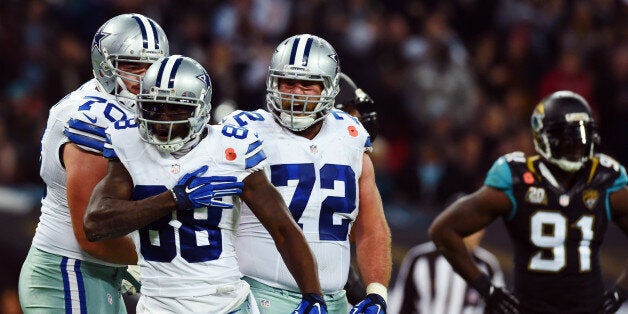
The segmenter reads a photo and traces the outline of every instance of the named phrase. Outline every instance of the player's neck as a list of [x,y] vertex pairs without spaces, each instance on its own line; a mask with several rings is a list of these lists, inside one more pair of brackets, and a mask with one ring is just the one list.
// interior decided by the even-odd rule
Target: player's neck
[[323,121],[318,121],[320,122],[317,122],[311,126],[303,130],[299,131],[290,131],[295,134],[306,138],[310,140],[312,140],[320,131],[322,127],[323,123]]
[[548,162],[547,165],[550,171],[554,176],[560,185],[565,189],[569,191],[575,183],[577,179],[579,174],[583,171],[584,165],[580,170],[573,172],[564,171],[558,166]]
[[209,128],[205,128],[201,134],[187,143],[179,150],[175,152],[172,152],[171,155],[178,159],[184,156],[197,146],[199,142],[203,140],[207,135],[209,130]]

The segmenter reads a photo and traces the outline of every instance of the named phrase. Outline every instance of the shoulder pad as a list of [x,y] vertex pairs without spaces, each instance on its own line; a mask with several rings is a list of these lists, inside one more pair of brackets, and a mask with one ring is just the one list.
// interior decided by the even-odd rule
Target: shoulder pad
[[103,148],[103,157],[108,158],[106,159],[114,160],[119,159],[115,151],[111,142],[111,135],[108,133],[106,133],[106,141]]
[[[233,144],[225,153],[227,159],[233,158],[234,160],[239,155],[243,156],[245,170],[250,170],[254,168],[258,168],[263,166],[262,162],[267,158],[263,150],[262,140],[256,135],[258,134],[249,129],[226,124],[214,126],[216,131],[220,132],[225,142]],[[233,153],[233,157],[229,156]]]
[[268,113],[262,109],[254,111],[247,111],[237,110],[222,119],[221,124],[235,125],[240,127],[244,127],[248,125],[252,122],[260,121],[264,121],[272,117],[264,113]]
[[82,98],[71,100],[82,103],[77,107],[77,111],[72,114],[66,124],[65,133],[69,140],[75,143],[85,150],[102,153],[105,140],[105,129],[114,122],[120,120],[129,118],[130,114],[109,97],[104,97],[93,95],[85,95]]
[[109,159],[129,160],[133,160],[141,157],[146,146],[145,147],[146,142],[142,141],[138,131],[137,119],[124,119],[115,122],[106,129],[106,142],[104,146],[103,156]]
[[516,151],[503,155],[503,158],[509,163],[526,163],[527,159],[525,153],[521,151]]
[[364,147],[364,151],[370,152],[372,149],[372,145],[368,131],[365,129],[357,117],[355,117],[341,110],[336,109],[332,109],[329,114],[328,119],[329,123],[333,123],[338,129],[343,129],[350,138],[354,138],[358,141],[360,146]]
[[611,157],[605,154],[599,153],[593,157],[593,160],[597,159],[599,162],[599,164],[605,167],[610,168],[616,171],[620,171],[620,169],[622,166],[618,161]]

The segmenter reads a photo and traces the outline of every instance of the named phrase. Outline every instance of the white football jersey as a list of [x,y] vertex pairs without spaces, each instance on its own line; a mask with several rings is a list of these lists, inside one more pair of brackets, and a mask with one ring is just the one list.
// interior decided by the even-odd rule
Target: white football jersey
[[[221,201],[235,204],[233,209],[211,207],[175,211],[132,233],[139,257],[138,264],[141,268],[142,293],[152,297],[187,297],[227,293],[242,290],[238,295],[245,299],[248,292],[248,285],[243,285],[235,253],[234,242],[240,214],[239,197],[226,197]],[[134,184],[133,199],[142,199],[161,193],[174,187],[180,178],[206,165],[209,169],[201,176],[234,176],[240,182],[253,172],[262,170],[265,164],[265,157],[261,142],[254,133],[242,128],[218,125],[207,127],[208,134],[189,152],[177,159],[171,154],[158,151],[156,147],[141,140],[135,120],[117,122],[107,130],[108,139],[104,155],[109,158],[118,158],[130,173]],[[215,304],[218,310],[225,304]],[[208,309],[208,314],[215,311]]]
[[[267,177],[279,191],[288,205],[293,217],[301,228],[316,258],[321,286],[325,293],[333,293],[343,288],[347,279],[350,262],[349,232],[358,213],[359,199],[358,181],[361,175],[364,152],[371,149],[370,138],[367,132],[355,118],[339,110],[333,110],[327,116],[319,133],[311,140],[294,134],[274,121],[273,115],[264,110],[251,111],[236,111],[224,119],[222,123],[243,126],[256,131],[264,143],[264,148],[268,158],[268,165],[265,169]],[[241,270],[245,275],[271,286],[299,292],[296,282],[288,270],[270,235],[244,203],[236,247]]]
[[72,142],[87,150],[101,154],[105,140],[105,129],[112,123],[120,119],[124,119],[135,116],[118,103],[112,95],[97,91],[97,81],[92,79],[73,92],[69,94],[50,109],[48,121],[41,140],[40,175],[47,187],[46,195],[42,200],[41,214],[32,245],[39,249],[50,253],[100,264],[115,265],[98,260],[82,250],[74,235],[67,198],[66,181],[66,171],[60,156],[60,151],[65,143]]

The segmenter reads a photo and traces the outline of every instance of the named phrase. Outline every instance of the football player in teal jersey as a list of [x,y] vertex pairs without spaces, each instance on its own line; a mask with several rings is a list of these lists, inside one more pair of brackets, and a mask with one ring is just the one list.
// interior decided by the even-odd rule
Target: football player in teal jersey
[[[625,168],[612,158],[596,151],[600,141],[591,109],[584,97],[569,91],[558,91],[544,98],[534,109],[531,120],[535,148],[539,155],[527,156],[522,152],[514,152],[500,157],[489,171],[482,187],[474,193],[455,202],[436,218],[429,231],[430,237],[459,274],[481,293],[493,313],[614,313],[626,299],[628,287],[625,269],[614,286],[605,291],[599,257],[599,251],[609,222],[615,223],[624,233],[628,233],[628,179]],[[472,261],[462,241],[463,237],[485,227],[501,216],[512,241],[514,252],[514,290],[512,294],[504,288],[494,286]]]

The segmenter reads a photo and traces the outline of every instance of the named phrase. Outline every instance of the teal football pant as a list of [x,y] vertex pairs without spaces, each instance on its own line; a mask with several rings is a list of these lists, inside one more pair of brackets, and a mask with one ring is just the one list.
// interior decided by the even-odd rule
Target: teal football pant
[[[258,308],[261,314],[292,313],[300,303],[302,298],[301,293],[272,287],[248,277],[242,279],[249,283]],[[324,297],[327,307],[328,313],[348,313],[351,308],[346,297],[346,290],[341,290],[334,294],[325,294]]]
[[48,253],[35,248],[31,247],[21,270],[18,287],[20,303],[25,314],[38,313],[126,313],[125,305],[119,290],[122,277],[126,267],[111,267],[92,263]]

